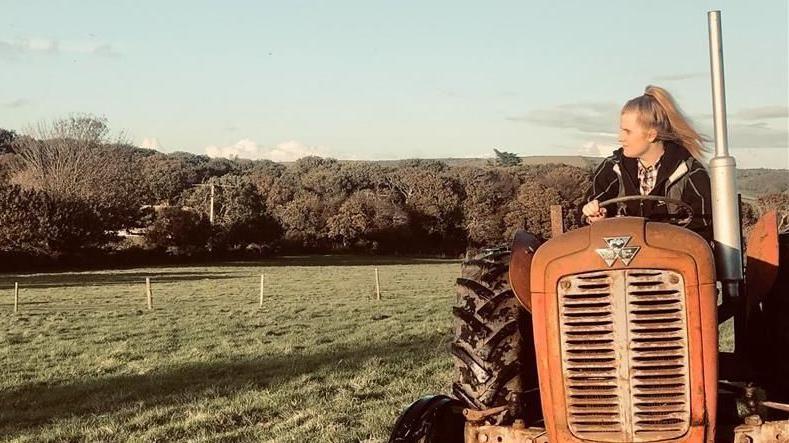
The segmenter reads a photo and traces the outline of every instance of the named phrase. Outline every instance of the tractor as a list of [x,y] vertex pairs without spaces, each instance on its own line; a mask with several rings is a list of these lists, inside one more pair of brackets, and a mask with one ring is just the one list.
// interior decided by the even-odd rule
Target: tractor
[[[744,255],[739,197],[736,191],[734,158],[728,155],[719,10],[708,13],[716,151],[708,166],[712,184],[714,241],[710,243],[684,226],[689,221],[691,208],[681,201],[655,196],[627,196],[599,203],[603,206],[620,204],[630,200],[658,200],[675,210],[672,219],[657,221],[631,216],[612,217],[566,233],[560,224],[553,225],[555,236],[543,243],[526,231],[517,232],[510,247],[488,249],[464,261],[458,284],[458,303],[454,309],[455,335],[451,348],[456,373],[451,394],[422,397],[405,410],[394,425],[389,443],[422,442],[464,443],[727,442],[746,443],[789,442],[789,394],[789,274],[789,232],[779,233],[782,222],[775,211],[765,214],[751,230]],[[730,319],[733,324],[734,352],[719,352],[719,325]]]

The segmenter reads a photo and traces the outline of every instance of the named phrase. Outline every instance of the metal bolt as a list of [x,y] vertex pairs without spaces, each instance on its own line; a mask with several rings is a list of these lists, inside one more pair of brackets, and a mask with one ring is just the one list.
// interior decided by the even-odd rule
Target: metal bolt
[[763,422],[762,418],[758,415],[755,414],[753,415],[746,416],[744,420],[745,424],[753,426],[757,426],[763,424]]
[[565,280],[561,282],[561,288],[566,290],[570,289],[571,285],[571,282],[566,280]]
[[669,280],[671,284],[675,284],[679,283],[679,277],[676,275],[674,275],[672,274],[669,279]]

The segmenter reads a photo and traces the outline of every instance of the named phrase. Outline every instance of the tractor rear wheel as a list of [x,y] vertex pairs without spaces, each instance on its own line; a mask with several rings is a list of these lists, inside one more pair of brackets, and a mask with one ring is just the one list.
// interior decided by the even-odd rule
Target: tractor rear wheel
[[771,399],[781,402],[789,402],[789,381],[786,376],[789,371],[789,355],[785,352],[789,347],[789,326],[787,322],[789,315],[789,231],[779,235],[779,267],[776,279],[770,292],[766,295],[762,305],[764,334],[762,345],[762,364],[758,367],[766,373],[766,387]]
[[[532,329],[529,313],[521,307],[509,285],[507,277],[509,267],[510,251],[503,248],[486,250],[462,264],[461,277],[457,279],[457,303],[453,310],[455,321],[454,327],[455,337],[451,348],[455,370],[454,395],[470,407],[477,409],[486,409],[507,405],[511,406],[508,410],[489,419],[490,424],[507,425],[517,418],[525,418],[531,423],[540,413],[539,401],[536,393],[537,381]],[[525,417],[521,405],[527,404]],[[527,392],[532,395],[523,396]]]

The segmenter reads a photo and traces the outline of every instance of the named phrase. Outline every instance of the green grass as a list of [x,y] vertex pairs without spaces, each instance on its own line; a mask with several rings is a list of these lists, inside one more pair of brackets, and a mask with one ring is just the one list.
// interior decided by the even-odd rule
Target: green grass
[[[422,395],[448,392],[452,371],[448,345],[451,334],[451,309],[459,266],[455,261],[331,257],[287,258],[262,264],[235,263],[206,267],[174,267],[0,277],[0,439],[23,442],[70,441],[184,441],[373,442],[387,441],[389,429],[403,408]],[[146,311],[144,278],[152,277],[154,311]],[[21,313],[13,314],[13,281],[20,281]],[[374,266],[379,268],[383,300],[374,300]],[[260,272],[265,274],[264,307],[258,307]],[[722,330],[721,348],[731,347],[731,331]]]
[[[450,333],[453,284],[459,268],[455,261],[380,260],[364,266],[352,258],[284,259],[270,263],[201,267],[178,267],[0,277],[0,381],[0,437],[12,441],[242,441],[323,442],[386,441],[390,425],[405,406],[424,394],[446,392],[451,380],[451,361],[447,349]],[[154,311],[145,310],[144,277],[152,277]],[[20,281],[20,314],[13,315],[13,281]],[[379,268],[383,300],[374,300],[374,265]],[[264,307],[258,307],[260,272],[266,274]]]

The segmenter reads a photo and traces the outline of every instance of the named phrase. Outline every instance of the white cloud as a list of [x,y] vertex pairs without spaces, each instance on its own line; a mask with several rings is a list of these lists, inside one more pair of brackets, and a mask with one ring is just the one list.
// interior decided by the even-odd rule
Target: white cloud
[[55,53],[59,51],[60,45],[58,41],[56,40],[41,38],[32,38],[34,39],[25,40],[18,42],[19,48],[31,51],[37,51],[44,52]]
[[[467,158],[474,158],[493,159],[495,156],[494,152],[491,149],[490,151],[478,152],[473,154],[467,155],[464,156]],[[510,152],[505,149],[501,148],[500,151],[503,151]]]
[[585,142],[578,151],[578,155],[584,156],[595,157],[606,157],[610,155],[614,150],[618,148],[618,145],[614,144],[606,143],[600,143],[593,141]]
[[30,101],[26,99],[20,98],[21,99],[17,99],[9,101],[3,102],[2,105],[3,107],[12,108],[18,108],[26,106],[26,105],[30,104]]
[[120,54],[110,44],[79,41],[72,41],[64,42],[59,40],[46,38],[24,38],[26,39],[8,40],[0,40],[0,55],[4,54],[12,58],[16,57],[23,54],[35,54],[54,55],[66,53],[83,54],[110,57],[118,56]]
[[258,159],[260,149],[256,143],[249,139],[243,139],[232,145],[220,147],[212,145],[205,148],[206,154],[211,157],[242,158]]
[[749,108],[745,108],[734,114],[735,117],[745,120],[750,120],[769,119],[780,118],[784,119],[789,118],[789,107],[778,105],[773,105],[767,106]]
[[120,54],[112,45],[108,44],[100,44],[96,45],[87,45],[80,48],[80,52],[85,52],[93,55],[105,57],[116,57],[120,55]]
[[259,146],[255,141],[248,139],[242,139],[234,144],[226,146],[209,146],[205,148],[206,154],[211,157],[242,158],[255,160],[266,159],[278,162],[285,162],[294,161],[306,156],[319,156],[326,157],[328,153],[325,148],[318,146],[307,146],[300,142],[293,140],[280,143],[273,147]]
[[730,153],[735,157],[738,168],[759,168],[782,169],[789,169],[789,154],[786,148],[766,148],[762,147],[752,148],[742,148],[732,147]]
[[154,137],[148,137],[144,138],[141,144],[142,149],[143,148],[150,149],[160,149],[161,146],[159,141],[158,138]]
[[[728,120],[727,129],[729,146],[732,148],[742,148],[789,149],[789,129],[786,120],[778,119],[769,119],[761,121],[753,120],[737,120],[737,118]],[[697,124],[696,128],[712,140],[714,137],[714,131],[713,122],[706,120]],[[768,110],[763,111],[757,111],[757,114],[767,115]],[[710,146],[715,145],[711,141]]]
[[508,117],[507,120],[515,122],[525,122],[541,126],[574,130],[578,133],[610,136],[618,127],[618,117],[620,108],[615,103],[576,103],[572,104],[562,104],[549,108],[530,110],[525,115]]

